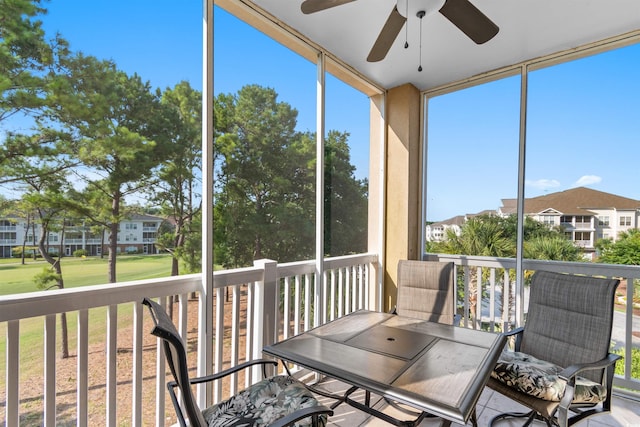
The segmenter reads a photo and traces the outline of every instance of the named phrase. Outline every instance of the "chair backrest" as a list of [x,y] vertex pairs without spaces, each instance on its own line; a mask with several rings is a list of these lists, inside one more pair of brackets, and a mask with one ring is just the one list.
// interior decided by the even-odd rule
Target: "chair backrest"
[[[155,325],[151,333],[163,340],[163,349],[172,374],[181,392],[183,400],[184,410],[189,420],[191,426],[206,426],[206,422],[197,404],[190,386],[186,356],[186,352],[184,343],[171,319],[161,305],[150,299],[144,298],[142,303],[148,306]],[[182,418],[181,413],[177,417]]]
[[455,299],[456,293],[454,277],[454,262],[400,260],[398,264],[397,284],[398,285],[396,311],[399,314],[445,324],[453,324],[455,316]]
[[[609,351],[612,329],[615,292],[620,280],[541,271],[537,271],[531,281],[528,313],[526,318],[520,350],[537,358],[551,362],[565,368],[571,363],[586,363],[598,361],[606,357]],[[596,381],[600,381],[602,376],[601,372],[593,371],[582,375]]]

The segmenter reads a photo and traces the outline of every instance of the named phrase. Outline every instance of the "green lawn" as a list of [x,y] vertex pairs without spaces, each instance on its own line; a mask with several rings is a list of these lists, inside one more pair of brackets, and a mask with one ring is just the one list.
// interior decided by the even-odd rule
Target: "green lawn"
[[[124,255],[117,258],[117,278],[118,282],[170,276],[172,258],[168,255]],[[41,365],[43,338],[43,318],[31,318],[20,321],[20,341],[21,375],[25,378],[35,374],[41,375]],[[19,261],[2,259],[0,263],[0,295],[38,291],[33,281],[33,277],[49,265],[45,261],[29,261],[23,266]],[[63,277],[67,288],[107,283],[107,259],[91,258],[84,259],[68,257],[62,260]],[[106,307],[89,310],[90,343],[104,341],[106,325]],[[75,353],[77,313],[68,313],[69,338],[70,350]],[[131,323],[130,304],[119,306],[118,321],[120,327]],[[6,353],[6,323],[1,323],[0,328],[0,354]],[[4,357],[0,357],[0,371],[4,376],[5,362]],[[59,315],[57,325],[57,348],[60,342]]]
[[[118,282],[128,281],[169,276],[171,271],[171,257],[167,255],[122,255],[117,258],[116,272]],[[36,261],[28,260],[25,265],[20,265],[20,260],[12,259],[2,259],[0,263],[0,295],[38,291],[33,278],[45,268],[49,268],[49,264],[41,260]],[[107,270],[107,258],[102,259],[95,257],[84,258],[64,257],[62,261],[62,270],[65,288],[70,288],[91,285],[108,283]]]

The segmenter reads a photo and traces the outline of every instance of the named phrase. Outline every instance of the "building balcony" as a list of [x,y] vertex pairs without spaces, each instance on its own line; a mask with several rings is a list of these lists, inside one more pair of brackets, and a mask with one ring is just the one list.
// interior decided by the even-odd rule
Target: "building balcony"
[[[0,377],[7,380],[0,387],[0,418],[5,418],[7,426],[30,424],[46,425],[172,425],[177,421],[164,387],[169,375],[159,344],[150,334],[151,320],[140,303],[144,296],[158,298],[165,307],[169,306],[169,296],[178,295],[172,304],[174,320],[186,341],[194,375],[212,372],[261,356],[261,348],[277,337],[283,339],[359,309],[379,309],[381,290],[380,270],[376,253],[325,259],[321,285],[316,287],[315,272],[316,264],[313,260],[282,264],[272,261],[257,261],[253,267],[215,272],[209,285],[199,274],[0,297],[0,339],[6,350],[0,358]],[[428,254],[425,258],[456,263],[459,295],[465,295],[457,303],[463,318],[462,326],[499,332],[515,326],[517,313],[526,312],[527,288],[516,291],[523,296],[517,298],[514,283],[515,259]],[[640,378],[631,377],[631,349],[640,347],[640,318],[633,315],[632,306],[621,305],[615,315],[612,346],[623,353],[624,375],[616,376],[614,385],[621,410],[612,412],[628,413],[627,399],[640,399]],[[524,268],[619,277],[625,282],[640,279],[638,267],[525,260]],[[196,392],[201,405],[219,400],[243,387],[248,379],[241,375],[216,384],[209,390],[200,387]],[[70,358],[60,359],[60,333],[58,320],[62,312],[68,313]],[[479,416],[500,406],[488,392],[480,401]],[[629,285],[619,299],[633,301],[633,287]],[[336,425],[357,425],[344,423],[347,418],[336,417]],[[630,404],[637,414],[640,403]],[[472,302],[483,301],[479,311]]]

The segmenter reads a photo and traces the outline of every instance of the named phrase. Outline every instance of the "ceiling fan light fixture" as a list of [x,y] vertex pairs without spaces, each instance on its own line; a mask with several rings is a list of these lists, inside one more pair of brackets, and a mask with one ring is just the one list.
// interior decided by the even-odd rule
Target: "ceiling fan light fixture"
[[424,16],[434,14],[440,10],[445,4],[446,0],[397,0],[397,8],[400,14],[406,18],[416,16],[419,11],[423,11],[426,15]]

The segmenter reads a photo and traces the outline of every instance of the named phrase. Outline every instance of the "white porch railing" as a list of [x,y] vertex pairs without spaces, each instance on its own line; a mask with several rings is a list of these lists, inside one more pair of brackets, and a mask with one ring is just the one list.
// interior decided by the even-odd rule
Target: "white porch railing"
[[[252,267],[214,272],[213,306],[198,310],[203,299],[201,275],[193,275],[0,297],[0,346],[5,350],[0,356],[0,418],[8,426],[31,424],[50,426],[63,424],[116,426],[121,424],[162,426],[176,421],[165,391],[167,376],[164,358],[156,340],[149,334],[151,324],[140,303],[143,297],[158,298],[166,308],[170,295],[180,295],[173,305],[173,316],[187,344],[191,367],[196,367],[198,341],[197,326],[199,313],[210,312],[214,339],[211,372],[260,356],[262,347],[270,342],[296,334],[358,309],[377,307],[378,259],[375,253],[325,259],[323,277],[317,287],[314,260],[281,264],[272,261],[259,261]],[[429,254],[427,258],[453,261],[456,265],[460,289],[464,290],[459,306],[464,315],[466,327],[501,330],[510,328],[514,322],[514,259]],[[524,268],[620,277],[631,282],[640,278],[640,268],[586,263],[567,263],[540,261],[524,261]],[[639,340],[632,335],[640,329],[629,305],[614,336],[617,345],[624,350],[625,375],[616,377],[615,386],[640,392],[640,379],[631,377],[631,349]],[[70,335],[75,335],[71,361],[59,360],[56,317],[63,312],[76,321],[70,323]],[[248,376],[239,375],[214,385],[211,398],[216,401],[225,398],[250,381]],[[60,377],[62,363],[74,363],[76,372],[70,377]],[[481,302],[480,316],[472,316],[474,299]],[[37,360],[25,360],[25,354],[35,346]],[[633,300],[633,286],[627,287],[627,301]],[[30,379],[22,368],[34,364],[39,368],[29,370]],[[480,285],[472,286],[471,277]],[[526,297],[521,302],[526,310]]]
[[[258,261],[254,267],[214,272],[213,306],[199,311],[203,299],[201,275],[194,275],[12,295],[0,297],[0,345],[5,350],[0,357],[0,420],[5,419],[5,426],[34,425],[54,426],[63,424],[116,426],[122,424],[163,426],[175,423],[175,414],[165,394],[167,377],[165,361],[158,342],[149,334],[151,323],[140,302],[145,297],[157,298],[168,308],[168,296],[179,295],[173,309],[174,319],[188,347],[191,367],[196,367],[197,327],[199,314],[212,309],[214,340],[211,372],[260,356],[263,345],[283,337],[316,326],[315,318],[323,322],[357,309],[369,307],[369,280],[375,272],[376,254],[357,255],[325,259],[322,286],[316,286],[314,261],[280,264],[268,261]],[[60,313],[68,313],[70,343],[70,358],[63,361],[59,358],[56,320]],[[240,376],[214,385],[213,398],[218,400],[236,392],[239,383],[250,379]],[[75,364],[72,374],[59,372],[63,365]],[[123,339],[122,332],[132,333]]]
[[[516,260],[512,258],[501,258],[443,254],[424,254],[424,260],[454,261],[456,268],[458,295],[464,295],[456,301],[465,321],[463,326],[494,331],[502,331],[509,330],[522,322],[516,319],[515,313],[526,313],[528,304],[528,286],[530,274],[537,270],[620,278],[626,284],[626,295],[622,296],[627,303],[623,312],[617,311],[614,315],[614,327],[612,333],[612,346],[622,350],[624,369],[624,376],[615,376],[614,387],[621,393],[624,389],[640,394],[640,378],[632,377],[632,351],[640,349],[640,317],[633,314],[634,288],[633,284],[640,280],[640,266],[534,260],[523,260],[523,268],[525,272],[525,285],[523,289],[516,289],[515,274]],[[476,301],[481,301],[479,316]]]

